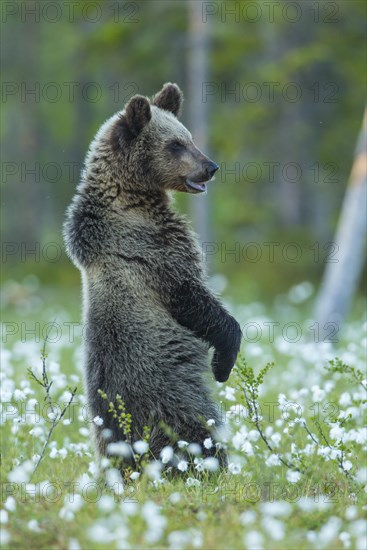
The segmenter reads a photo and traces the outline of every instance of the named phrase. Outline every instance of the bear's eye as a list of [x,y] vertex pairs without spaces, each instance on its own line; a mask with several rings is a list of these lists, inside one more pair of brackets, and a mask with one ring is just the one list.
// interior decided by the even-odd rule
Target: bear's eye
[[180,141],[176,140],[169,142],[169,146],[171,150],[177,151],[183,148],[184,146]]

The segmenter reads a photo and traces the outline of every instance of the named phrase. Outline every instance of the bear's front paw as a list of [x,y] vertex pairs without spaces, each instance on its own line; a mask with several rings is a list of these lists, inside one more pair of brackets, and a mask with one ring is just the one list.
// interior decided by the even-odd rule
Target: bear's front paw
[[235,362],[236,358],[232,355],[231,357],[225,356],[216,351],[215,350],[212,362],[212,370],[216,381],[220,382],[224,382],[229,379],[230,374]]

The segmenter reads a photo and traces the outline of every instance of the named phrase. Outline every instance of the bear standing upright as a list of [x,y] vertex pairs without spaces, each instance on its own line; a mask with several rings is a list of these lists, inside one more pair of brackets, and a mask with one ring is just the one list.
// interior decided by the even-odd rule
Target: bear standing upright
[[[206,378],[209,366],[209,347],[214,348],[212,370],[217,381],[227,380],[238,354],[242,335],[239,325],[206,286],[198,244],[185,219],[171,209],[168,191],[202,193],[218,167],[193,144],[191,133],[178,121],[183,98],[178,85],[167,83],[152,100],[139,95],[132,97],[124,109],[105,122],[90,145],[80,183],[67,213],[64,232],[68,254],[83,275],[85,354],[84,370],[88,404],[92,417],[99,416],[104,420],[102,426],[94,426],[96,445],[100,455],[108,454],[108,443],[124,440],[123,431],[108,410],[108,402],[100,396],[100,389],[112,400],[119,394],[132,418],[131,442],[142,439],[144,426],[150,427],[150,448],[152,455],[158,458],[162,448],[178,439],[200,444],[213,433],[206,420],[213,419],[217,428],[221,422],[218,408],[211,399],[209,382]],[[205,456],[217,454],[222,466],[226,461],[225,453],[214,446],[204,450]],[[171,437],[162,425],[169,427],[176,438]]]

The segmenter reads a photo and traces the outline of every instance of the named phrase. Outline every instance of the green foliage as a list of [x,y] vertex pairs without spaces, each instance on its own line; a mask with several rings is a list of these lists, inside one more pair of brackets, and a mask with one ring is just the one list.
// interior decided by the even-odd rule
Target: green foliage
[[[148,464],[150,458],[149,451],[141,453],[134,452],[134,449],[132,437],[132,415],[127,411],[125,403],[120,395],[116,393],[115,402],[110,400],[106,393],[99,389],[98,393],[102,398],[108,402],[108,412],[116,422],[122,432],[124,442],[131,448],[131,456],[135,470],[139,471],[143,471],[145,466]],[[129,479],[133,471],[130,463],[124,463],[124,461],[119,459],[112,460],[116,467],[120,467],[126,480]],[[140,433],[140,440],[145,442],[149,448],[151,430],[149,426],[144,426],[142,435]]]
[[[124,402],[119,394],[116,394],[116,406],[113,401],[109,401],[108,408],[108,413],[116,420],[119,427],[122,431],[128,442],[131,443],[131,430],[132,418],[131,414],[126,411],[126,407]],[[99,388],[98,393],[103,399],[108,400],[108,395]]]
[[328,372],[333,373],[345,374],[354,381],[357,381],[364,390],[367,390],[366,383],[366,373],[361,371],[361,370],[354,367],[346,364],[338,358],[329,361],[328,365],[325,367]]
[[257,400],[259,395],[260,386],[263,384],[265,375],[274,367],[274,363],[268,363],[265,367],[261,369],[258,375],[256,376],[251,366],[248,365],[244,357],[240,355],[237,361],[237,366],[236,373],[238,377],[236,381],[239,388],[244,390],[243,391],[250,396],[251,400]]
[[68,402],[59,410],[55,405],[52,399],[50,391],[53,383],[53,381],[49,380],[49,376],[47,370],[46,361],[48,355],[46,351],[47,338],[41,351],[42,371],[42,378],[40,378],[34,373],[32,368],[28,366],[27,373],[29,378],[37,384],[41,388],[44,395],[43,399],[49,407],[51,418],[51,426],[48,432],[47,438],[46,438],[41,452],[36,462],[32,475],[34,476],[40,464],[44,457],[52,436],[53,432],[65,415],[74,399],[77,391],[77,386],[72,389],[69,385],[67,388],[70,396]]

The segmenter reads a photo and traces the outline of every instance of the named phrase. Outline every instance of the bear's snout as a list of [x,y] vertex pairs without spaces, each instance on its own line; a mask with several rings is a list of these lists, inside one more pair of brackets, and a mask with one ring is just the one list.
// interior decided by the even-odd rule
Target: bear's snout
[[211,179],[217,171],[219,168],[219,167],[215,162],[211,161],[210,161],[206,163],[204,169],[206,177],[207,180]]

